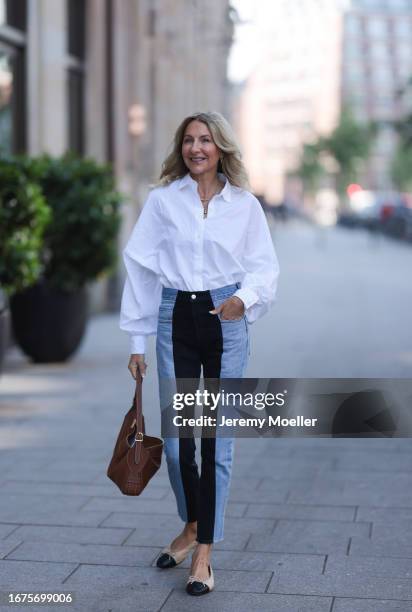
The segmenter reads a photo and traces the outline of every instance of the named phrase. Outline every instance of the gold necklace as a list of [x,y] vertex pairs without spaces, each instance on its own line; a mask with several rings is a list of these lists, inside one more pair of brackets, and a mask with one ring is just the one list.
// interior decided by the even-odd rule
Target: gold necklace
[[[208,198],[201,198],[199,193],[199,197],[202,203],[203,207],[203,219],[207,218],[208,206],[209,201],[220,191],[217,188],[214,193]],[[206,205],[203,203],[206,202]]]

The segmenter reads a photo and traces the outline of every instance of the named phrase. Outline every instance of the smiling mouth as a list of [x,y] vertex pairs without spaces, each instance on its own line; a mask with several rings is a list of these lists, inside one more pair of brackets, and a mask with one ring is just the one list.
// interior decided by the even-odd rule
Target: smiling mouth
[[190,158],[191,161],[196,162],[204,161],[207,159],[205,158]]

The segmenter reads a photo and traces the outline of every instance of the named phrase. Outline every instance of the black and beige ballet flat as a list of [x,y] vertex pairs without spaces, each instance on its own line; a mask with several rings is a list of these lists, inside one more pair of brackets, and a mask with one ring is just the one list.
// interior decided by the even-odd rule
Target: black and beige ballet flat
[[203,595],[213,590],[214,586],[214,578],[213,571],[211,565],[208,565],[209,573],[209,578],[204,581],[195,576],[189,576],[186,587],[186,592],[191,595],[198,596]]
[[184,561],[189,554],[195,549],[198,543],[196,540],[186,547],[177,551],[172,551],[170,546],[166,547],[161,551],[160,555],[157,560],[156,564],[158,568],[165,569],[174,567]]

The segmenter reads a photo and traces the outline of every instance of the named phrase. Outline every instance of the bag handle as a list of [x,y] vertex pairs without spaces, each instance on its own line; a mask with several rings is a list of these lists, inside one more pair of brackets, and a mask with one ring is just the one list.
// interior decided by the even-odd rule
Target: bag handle
[[144,434],[142,404],[142,385],[143,379],[139,371],[136,374],[136,383],[134,401],[135,406],[136,410],[136,422],[135,445],[135,461],[137,465],[140,461],[141,449]]
[[142,385],[143,379],[139,371],[136,374],[136,382],[135,395],[134,399],[136,410],[136,441],[141,442],[143,441],[143,424],[142,401]]

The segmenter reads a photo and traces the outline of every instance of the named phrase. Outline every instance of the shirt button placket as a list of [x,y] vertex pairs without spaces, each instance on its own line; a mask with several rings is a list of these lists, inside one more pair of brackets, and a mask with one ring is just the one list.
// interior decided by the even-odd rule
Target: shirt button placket
[[195,236],[194,261],[194,280],[195,286],[200,288],[202,290],[204,289],[203,284],[203,255],[204,233],[204,220],[202,219],[200,223],[197,224],[197,228]]

